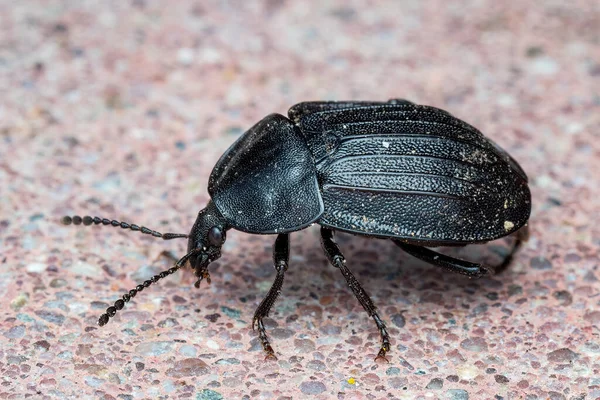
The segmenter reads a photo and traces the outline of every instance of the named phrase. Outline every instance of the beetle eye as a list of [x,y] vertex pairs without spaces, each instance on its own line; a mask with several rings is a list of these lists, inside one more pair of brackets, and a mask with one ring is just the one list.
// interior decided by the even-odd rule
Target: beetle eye
[[221,246],[224,241],[224,234],[220,227],[214,226],[209,230],[208,235],[208,239],[211,245],[216,246]]

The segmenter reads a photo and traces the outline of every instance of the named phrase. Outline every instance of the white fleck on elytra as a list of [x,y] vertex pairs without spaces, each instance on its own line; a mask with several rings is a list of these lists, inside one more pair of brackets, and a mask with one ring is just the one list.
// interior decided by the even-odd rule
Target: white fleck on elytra
[[504,229],[507,231],[511,230],[514,226],[514,223],[510,221],[505,221],[504,224]]
[[382,145],[384,148],[389,148],[390,144],[389,142],[384,141],[383,140]]

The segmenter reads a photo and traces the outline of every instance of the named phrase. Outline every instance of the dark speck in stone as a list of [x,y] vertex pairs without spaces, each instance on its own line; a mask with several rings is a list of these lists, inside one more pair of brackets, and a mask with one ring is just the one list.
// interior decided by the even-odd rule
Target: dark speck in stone
[[44,214],[40,213],[37,213],[30,216],[29,220],[33,222],[44,218]]
[[521,286],[515,284],[511,284],[508,289],[508,295],[511,296],[521,294],[523,293],[523,290]]
[[50,343],[48,341],[44,340],[41,340],[34,343],[33,344],[34,348],[38,349],[42,349],[46,351],[48,351],[50,347]]
[[57,325],[61,325],[63,324],[65,320],[65,316],[64,315],[49,311],[41,310],[35,311],[35,313],[38,317],[39,317],[49,322],[53,323]]
[[178,295],[174,295],[172,299],[173,299],[174,302],[179,304],[184,303],[188,302],[187,301],[186,299]]
[[488,309],[488,305],[485,303],[483,303],[473,308],[471,315],[475,316],[477,315],[484,314]]
[[181,141],[177,141],[175,144],[175,147],[179,150],[185,150],[186,146],[185,142]]
[[549,391],[548,394],[548,399],[551,400],[566,400],[566,397],[562,394],[558,392],[553,391]]
[[565,262],[570,263],[575,263],[580,261],[582,257],[575,253],[568,253],[564,258]]
[[213,323],[214,323],[219,319],[221,315],[218,313],[213,313],[215,314],[210,314],[205,316],[206,319]]
[[557,291],[553,293],[553,297],[558,300],[560,301],[562,306],[567,306],[572,304],[573,300],[571,293],[565,290],[560,290],[562,291]]
[[85,49],[79,47],[75,47],[71,49],[71,53],[73,56],[74,57],[81,57],[85,55]]
[[159,111],[155,109],[148,109],[146,112],[146,116],[151,117],[158,117],[159,115]]
[[552,263],[548,259],[544,257],[538,256],[539,257],[535,257],[530,260],[530,265],[533,269],[542,270],[548,270],[552,268]]
[[238,310],[224,306],[221,306],[221,311],[230,318],[235,319],[236,319],[240,318],[241,314],[242,313]]
[[215,364],[217,364],[222,365],[220,364],[227,365],[235,365],[240,364],[240,360],[239,360],[235,358],[227,358],[225,359],[220,359],[215,362]]
[[587,272],[584,277],[584,281],[589,282],[594,282],[598,281],[598,280],[592,271],[587,271]]
[[227,128],[226,127],[225,133],[228,135],[236,136],[240,136],[244,131],[244,130],[242,127],[238,126],[231,126]]
[[90,305],[91,309],[102,310],[104,310],[109,306],[108,303],[97,301],[92,301]]
[[491,293],[487,293],[486,296],[488,299],[494,301],[498,299],[498,294],[495,292],[489,292]]
[[179,325],[179,324],[176,319],[170,317],[158,322],[158,326],[162,328],[167,327],[171,327]]
[[510,382],[509,381],[509,380],[506,376],[497,374],[499,375],[495,375],[494,378],[497,383],[502,383],[502,384]]
[[401,314],[395,314],[391,316],[391,320],[394,325],[400,328],[404,327],[406,323],[404,316]]
[[527,48],[526,52],[526,56],[530,58],[534,58],[542,55],[545,53],[544,48],[540,46],[531,46]]

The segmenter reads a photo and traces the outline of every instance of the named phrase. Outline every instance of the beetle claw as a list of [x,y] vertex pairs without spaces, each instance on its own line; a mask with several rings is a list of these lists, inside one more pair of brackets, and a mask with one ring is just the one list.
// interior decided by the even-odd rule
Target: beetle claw
[[269,345],[267,349],[265,349],[265,352],[267,352],[267,355],[266,355],[264,360],[267,361],[277,361],[278,359],[275,355],[273,350],[270,345]]

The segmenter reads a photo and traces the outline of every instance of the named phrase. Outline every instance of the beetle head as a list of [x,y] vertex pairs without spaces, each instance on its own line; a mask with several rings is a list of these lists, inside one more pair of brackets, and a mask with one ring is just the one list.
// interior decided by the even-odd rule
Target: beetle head
[[229,228],[225,220],[212,201],[210,201],[206,208],[200,211],[193,227],[189,235],[188,244],[188,254],[195,251],[198,252],[189,258],[190,265],[198,278],[196,284],[197,288],[204,277],[208,277],[207,269],[209,264],[217,259],[221,257],[221,247],[226,239],[226,232]]

